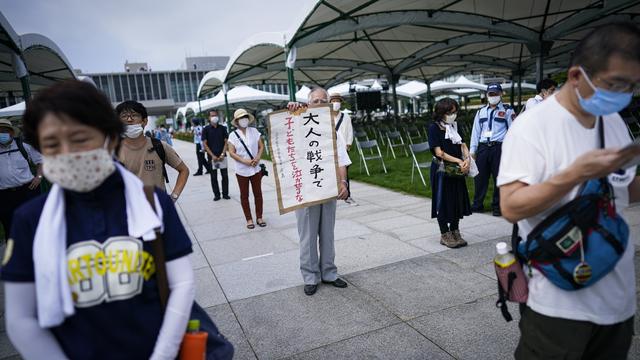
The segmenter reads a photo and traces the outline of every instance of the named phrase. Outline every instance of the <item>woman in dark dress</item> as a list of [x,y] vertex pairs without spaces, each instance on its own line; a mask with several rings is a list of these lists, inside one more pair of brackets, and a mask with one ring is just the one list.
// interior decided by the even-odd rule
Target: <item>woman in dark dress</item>
[[457,124],[455,120],[459,107],[458,103],[454,100],[449,98],[445,98],[438,101],[435,106],[434,121],[428,128],[428,138],[431,150],[435,157],[431,165],[430,177],[432,192],[432,207],[431,218],[437,218],[441,233],[440,243],[450,248],[466,247],[467,243],[462,237],[459,230],[459,221],[465,216],[471,215],[469,196],[464,175],[468,173],[470,168],[469,151],[457,131]]

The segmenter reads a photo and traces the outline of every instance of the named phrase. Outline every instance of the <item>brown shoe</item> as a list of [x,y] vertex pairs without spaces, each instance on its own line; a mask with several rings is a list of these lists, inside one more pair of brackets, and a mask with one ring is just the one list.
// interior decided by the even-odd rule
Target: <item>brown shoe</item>
[[458,247],[463,247],[468,245],[468,243],[463,239],[459,230],[455,230],[451,232],[452,236],[457,243],[459,244]]
[[440,243],[445,246],[451,248],[456,248],[460,245],[459,244],[454,238],[451,232],[446,232],[448,233],[441,234],[441,238]]

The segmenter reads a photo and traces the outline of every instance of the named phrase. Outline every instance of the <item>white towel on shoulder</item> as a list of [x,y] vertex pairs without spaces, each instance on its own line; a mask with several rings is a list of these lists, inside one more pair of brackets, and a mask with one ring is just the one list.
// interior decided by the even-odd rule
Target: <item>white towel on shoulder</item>
[[445,139],[449,139],[451,140],[453,144],[460,144],[462,143],[462,139],[457,130],[457,123],[453,122],[455,123],[450,124],[442,123],[442,124],[445,128]]
[[[75,311],[68,279],[67,259],[66,255],[67,235],[67,227],[65,215],[65,207],[64,190],[58,185],[54,184],[47,197],[34,237],[33,254],[37,303],[37,314],[40,326],[46,328],[57,326],[63,323],[66,317],[72,316]],[[155,229],[160,228],[163,232],[162,211],[157,195],[154,194],[156,209],[155,213],[149,204],[143,190],[143,184],[140,180],[121,165],[116,163],[117,169],[123,178],[125,190],[126,212],[128,227],[128,235],[146,241],[155,239]]]

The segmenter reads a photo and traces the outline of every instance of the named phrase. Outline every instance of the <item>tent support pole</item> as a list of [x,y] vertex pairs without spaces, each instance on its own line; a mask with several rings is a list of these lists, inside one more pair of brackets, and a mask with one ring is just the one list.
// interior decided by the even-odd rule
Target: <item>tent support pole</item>
[[227,128],[229,132],[231,129],[231,117],[228,100],[227,94],[228,90],[228,88],[227,83],[223,84],[223,90],[225,105],[225,115],[227,124]]
[[433,106],[432,105],[432,100],[431,87],[430,82],[427,81],[426,83],[427,87],[427,100],[428,114],[431,115]]
[[519,70],[518,75],[518,101],[519,111],[521,111],[522,107],[522,72],[523,71]]
[[296,95],[296,87],[295,82],[294,73],[293,69],[287,67],[288,89],[289,87],[289,99],[292,103],[296,101],[295,93]]

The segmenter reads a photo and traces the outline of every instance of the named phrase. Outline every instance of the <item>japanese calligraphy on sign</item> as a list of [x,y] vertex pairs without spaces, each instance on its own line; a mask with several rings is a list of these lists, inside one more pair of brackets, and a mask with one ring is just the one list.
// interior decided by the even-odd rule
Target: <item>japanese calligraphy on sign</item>
[[269,145],[273,162],[276,184],[280,215],[297,209],[322,203],[337,197],[339,190],[337,178],[338,168],[334,122],[328,104],[317,107],[311,107],[300,113],[291,113],[285,110],[270,113],[268,122],[270,138]]

